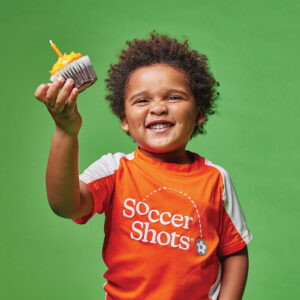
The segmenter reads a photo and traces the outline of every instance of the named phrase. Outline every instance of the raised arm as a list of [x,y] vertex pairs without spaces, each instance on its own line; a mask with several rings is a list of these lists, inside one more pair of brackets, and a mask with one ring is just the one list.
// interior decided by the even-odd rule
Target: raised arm
[[74,82],[69,78],[65,83],[63,77],[52,84],[43,84],[39,86],[35,92],[35,97],[45,104],[56,125],[49,156],[46,175],[46,182],[48,201],[53,211],[58,215],[67,218],[78,218],[89,214],[93,208],[93,202],[92,197],[86,185],[78,180],[78,134],[82,123],[80,114],[78,113],[76,101],[78,94],[78,89],[73,88]]
[[227,256],[222,259],[222,272],[221,287],[220,294],[218,300],[241,300],[242,298],[246,283],[248,271],[248,255],[247,246],[245,248],[233,254]]

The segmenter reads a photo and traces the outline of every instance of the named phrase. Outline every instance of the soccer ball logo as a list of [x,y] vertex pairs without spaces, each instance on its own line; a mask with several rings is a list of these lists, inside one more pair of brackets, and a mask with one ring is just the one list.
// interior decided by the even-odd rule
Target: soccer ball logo
[[205,243],[202,239],[198,238],[200,239],[197,239],[195,245],[197,253],[202,256],[206,254],[207,252],[207,247]]

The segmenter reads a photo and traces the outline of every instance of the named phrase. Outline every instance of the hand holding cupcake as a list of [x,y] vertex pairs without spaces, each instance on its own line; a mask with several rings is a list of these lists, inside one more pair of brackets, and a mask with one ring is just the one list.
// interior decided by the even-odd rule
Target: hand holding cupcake
[[88,56],[82,56],[81,53],[76,53],[72,52],[69,54],[62,54],[53,42],[50,41],[51,46],[58,55],[58,60],[54,65],[51,71],[50,70],[51,76],[50,80],[54,83],[46,84],[41,84],[36,90],[34,96],[40,101],[44,103],[51,115],[56,125],[56,132],[59,132],[73,137],[77,136],[81,126],[82,120],[77,108],[77,97],[79,93],[94,83],[97,79],[94,71]]
[[81,127],[82,122],[81,117],[78,111],[77,106],[77,98],[79,91],[74,85],[74,80],[70,78],[66,80],[62,77],[54,80],[54,82],[50,84],[41,84],[36,90],[34,96],[40,101],[45,104],[54,121],[56,125],[56,132],[60,134],[60,136],[68,136],[73,138],[77,136]]

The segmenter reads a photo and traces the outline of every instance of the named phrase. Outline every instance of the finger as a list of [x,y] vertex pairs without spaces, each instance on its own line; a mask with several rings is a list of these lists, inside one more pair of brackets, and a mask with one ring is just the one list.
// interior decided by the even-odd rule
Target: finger
[[79,93],[79,90],[77,88],[73,88],[71,93],[67,100],[66,104],[65,109],[66,112],[71,111],[73,110],[76,105],[76,101]]
[[59,112],[63,111],[65,105],[72,91],[72,89],[74,85],[74,81],[70,78],[68,78],[61,91],[56,100],[55,107],[54,111]]
[[55,80],[50,86],[47,92],[46,99],[46,103],[48,107],[53,108],[55,105],[56,100],[59,90],[62,86],[64,84],[65,80],[63,77],[59,77],[61,78],[55,79]]
[[46,103],[46,98],[47,90],[49,89],[49,85],[44,83],[44,84],[39,85],[34,94],[35,98],[36,98],[40,101],[44,103]]

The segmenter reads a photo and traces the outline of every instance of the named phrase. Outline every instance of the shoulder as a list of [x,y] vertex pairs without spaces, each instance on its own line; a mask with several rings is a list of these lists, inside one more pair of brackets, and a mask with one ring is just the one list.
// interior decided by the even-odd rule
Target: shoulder
[[113,175],[119,168],[122,160],[132,160],[134,157],[134,152],[129,154],[121,153],[122,152],[118,152],[113,154],[111,153],[104,155],[94,162],[86,169],[84,171],[80,176],[80,180],[81,180],[86,183],[109,176]]
[[206,172],[207,172],[214,175],[212,175],[213,178],[217,178],[217,180],[219,183],[222,190],[222,195],[224,201],[226,199],[228,194],[232,194],[232,192],[234,188],[231,178],[227,170],[221,166],[212,162],[208,159],[204,159],[204,163]]
[[209,168],[214,172],[220,175],[225,183],[229,178],[230,179],[229,173],[228,173],[226,169],[221,166],[216,164],[205,158],[204,159],[204,163],[207,168]]
[[213,163],[206,159],[205,162],[205,164],[209,167],[213,168],[219,173],[222,180],[222,198],[224,202],[225,206],[229,205],[228,204],[228,202],[237,202],[237,197],[235,189],[229,174],[224,168],[220,166]]
[[97,160],[91,165],[100,165],[106,168],[108,171],[113,172],[118,168],[122,159],[128,160],[132,160],[134,157],[134,153],[127,154],[119,152],[113,154],[111,153],[109,153],[105,155],[104,155]]

